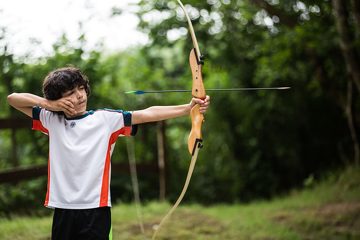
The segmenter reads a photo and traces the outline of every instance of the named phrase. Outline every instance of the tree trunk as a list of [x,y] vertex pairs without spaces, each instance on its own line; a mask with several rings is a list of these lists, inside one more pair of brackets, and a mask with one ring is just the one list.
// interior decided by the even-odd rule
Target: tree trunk
[[351,33],[350,28],[347,23],[349,18],[349,15],[346,9],[346,1],[338,0],[332,0],[333,8],[333,12],[335,17],[335,21],[339,35],[340,39],[340,47],[342,51],[344,57],[347,70],[352,79],[356,86],[359,93],[360,93],[360,73],[359,58],[353,43],[354,41]]
[[353,113],[352,109],[353,103],[353,84],[349,79],[348,83],[347,92],[347,99],[345,109],[346,115],[351,136],[353,144],[354,158],[354,163],[358,166],[359,166],[360,160],[360,154],[358,138],[356,131],[356,130],[353,119]]
[[165,200],[166,189],[165,160],[165,122],[160,120],[157,124],[157,136],[158,156],[159,177],[159,198],[160,202]]
[[126,142],[129,161],[130,170],[132,185],[137,215],[140,230],[144,235],[143,215],[142,217],[141,203],[139,187],[138,179],[137,175],[137,171],[135,154],[135,150],[134,141],[132,138],[128,138]]
[[357,34],[357,40],[360,36],[360,1],[358,0],[351,0],[352,8],[352,10],[354,21]]

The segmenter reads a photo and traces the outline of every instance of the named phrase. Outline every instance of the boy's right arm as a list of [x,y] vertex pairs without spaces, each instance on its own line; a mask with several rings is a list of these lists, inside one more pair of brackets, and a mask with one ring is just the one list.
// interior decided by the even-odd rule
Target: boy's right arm
[[7,96],[7,100],[10,105],[18,110],[22,112],[32,118],[32,109],[35,105],[46,109],[52,111],[62,111],[68,114],[68,115],[72,115],[75,111],[74,106],[71,100],[67,98],[62,98],[58,100],[53,101],[28,93],[13,93]]

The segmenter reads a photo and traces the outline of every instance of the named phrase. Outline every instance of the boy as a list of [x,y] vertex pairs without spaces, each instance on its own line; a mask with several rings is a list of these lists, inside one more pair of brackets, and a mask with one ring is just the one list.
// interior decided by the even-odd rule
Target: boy
[[195,104],[200,104],[200,112],[205,113],[210,103],[208,95],[205,100],[193,98],[189,104],[170,106],[156,106],[141,110],[130,112],[119,110],[87,110],[87,100],[90,94],[90,88],[88,79],[78,68],[66,67],[54,71],[48,74],[43,83],[43,90],[44,98],[27,93],[14,93],[8,96],[8,103],[15,108],[29,116],[33,119],[33,129],[41,131],[49,136],[48,184],[45,202],[46,207],[55,208],[52,229],[52,240],[83,239],[108,239],[111,228],[110,171],[110,159],[116,140],[120,136],[130,136],[136,133],[136,125],[141,123],[158,121],[188,115]]

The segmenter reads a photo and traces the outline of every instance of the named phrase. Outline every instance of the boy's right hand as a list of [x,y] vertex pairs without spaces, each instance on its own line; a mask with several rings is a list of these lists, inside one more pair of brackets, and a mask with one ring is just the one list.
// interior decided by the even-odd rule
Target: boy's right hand
[[76,111],[74,107],[74,104],[71,98],[67,97],[56,100],[47,100],[46,106],[46,110],[47,109],[51,111],[64,112],[66,116],[71,116],[69,117],[76,115]]

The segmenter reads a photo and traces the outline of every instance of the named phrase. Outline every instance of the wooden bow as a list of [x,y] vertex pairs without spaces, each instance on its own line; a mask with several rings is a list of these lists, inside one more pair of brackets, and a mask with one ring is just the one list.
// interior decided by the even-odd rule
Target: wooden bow
[[[155,239],[157,234],[161,227],[171,215],[175,210],[182,200],[188,188],[195,165],[199,151],[202,146],[202,137],[201,130],[204,117],[202,113],[200,113],[200,107],[197,103],[191,110],[190,114],[191,118],[192,126],[188,139],[188,150],[192,157],[186,179],[184,186],[180,195],[177,200],[173,206],[169,211],[163,218],[160,223],[157,227],[153,235],[152,239]],[[202,74],[203,58],[201,54],[192,24],[189,16],[184,6],[180,0],[177,0],[180,6],[183,10],[187,20],[190,34],[192,39],[193,44],[193,48],[190,52],[189,59],[190,66],[192,74],[192,96],[196,98],[202,99],[206,99],[206,93],[202,78]]]

